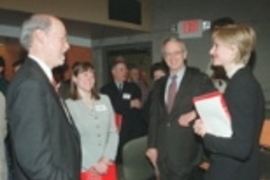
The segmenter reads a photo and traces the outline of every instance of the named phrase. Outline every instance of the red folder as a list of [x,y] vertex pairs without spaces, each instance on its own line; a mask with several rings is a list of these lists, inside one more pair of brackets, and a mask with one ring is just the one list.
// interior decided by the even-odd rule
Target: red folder
[[94,169],[92,169],[88,171],[81,172],[81,176],[80,180],[117,180],[117,177],[116,166],[117,165],[113,164],[109,166],[108,171],[106,174],[101,175],[97,173]]
[[229,112],[227,104],[225,100],[222,92],[218,91],[214,91],[214,92],[209,93],[201,95],[201,96],[194,97],[193,100],[194,105],[197,102],[202,101],[208,99],[214,98],[216,97],[220,99],[220,102],[223,108],[227,115],[228,115],[229,119],[231,119],[231,116]]
[[223,93],[219,92],[220,91],[216,91],[211,93],[206,94],[193,98],[193,101],[197,111],[200,117],[204,123],[208,132],[214,135],[224,137],[231,137],[232,133],[231,122],[231,116],[229,112],[228,107],[223,96]]
[[120,133],[120,131],[122,122],[122,118],[123,119],[121,114],[115,114],[115,121],[116,127]]

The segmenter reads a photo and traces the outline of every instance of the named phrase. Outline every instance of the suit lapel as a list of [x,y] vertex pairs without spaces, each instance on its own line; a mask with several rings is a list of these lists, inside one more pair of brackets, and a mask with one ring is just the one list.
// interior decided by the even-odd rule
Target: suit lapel
[[188,91],[192,90],[190,85],[192,84],[190,80],[190,72],[187,66],[185,73],[181,82],[179,85],[179,86],[175,99],[171,112],[171,114],[179,109],[178,107],[182,106],[182,103],[186,102],[183,100],[186,98],[188,98],[186,95],[191,93]]
[[164,77],[166,78],[161,79],[161,88],[159,96],[161,101],[162,106],[163,110],[164,108],[167,113],[168,113],[167,110],[167,108],[165,100],[166,86],[167,81],[169,77],[169,76]]
[[74,124],[73,120],[71,116],[69,117],[68,113],[65,112],[63,103],[61,103],[60,98],[57,93],[56,93],[54,88],[51,84],[51,83],[45,73],[37,63],[33,60],[29,58],[28,58],[26,62],[25,61],[25,65],[29,67],[34,73],[36,78],[38,78],[42,83],[43,81],[44,87],[47,87],[48,91],[52,94],[58,106],[61,107],[58,109],[62,111],[58,113],[63,113],[66,118],[66,121],[69,121],[70,119],[71,123],[69,122],[68,123],[72,129],[72,130],[78,139],[79,137],[79,133],[78,135],[77,129]]

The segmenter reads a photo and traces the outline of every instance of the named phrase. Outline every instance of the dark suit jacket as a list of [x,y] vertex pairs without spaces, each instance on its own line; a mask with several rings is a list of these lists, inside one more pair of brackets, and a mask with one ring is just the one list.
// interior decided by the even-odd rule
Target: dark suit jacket
[[[122,92],[119,91],[115,83],[113,82],[108,84],[101,88],[101,92],[109,96],[115,112],[120,114],[123,115],[123,119],[120,133],[119,152],[118,150],[117,162],[121,162],[122,161],[121,156],[122,148],[126,142],[137,137],[138,137],[142,136],[146,134],[146,125],[142,118],[141,109],[135,108],[131,108],[130,103],[131,100],[137,99],[141,100],[141,92],[139,88],[136,84],[128,82],[124,82]],[[129,94],[131,98],[127,98],[127,94]]]
[[77,130],[72,123],[70,123],[61,104],[60,100],[42,69],[36,62],[28,58],[23,66],[16,74],[9,87],[7,97],[7,109],[8,121],[10,129],[12,152],[14,160],[14,179],[19,180],[79,180],[79,176],[81,165],[81,159],[80,142]]
[[[138,99],[140,100],[142,95],[140,90],[138,86],[134,83],[126,82],[124,82],[122,92],[119,91],[115,83],[113,82],[106,85],[101,88],[101,93],[103,93],[109,96],[112,103],[114,109],[116,113],[123,114],[128,110],[131,109],[130,104],[130,100]],[[123,94],[125,93],[130,94],[130,98],[123,98]]]
[[220,138],[207,134],[204,138],[204,142],[206,147],[211,153],[210,159],[211,163],[210,169],[207,171],[205,179],[208,180],[259,180],[259,139],[264,118],[264,99],[261,87],[249,68],[242,68],[230,79],[224,95],[232,118],[233,138]]
[[184,180],[189,178],[189,175],[194,167],[200,163],[202,156],[202,149],[198,137],[194,133],[192,127],[183,127],[178,124],[178,120],[181,115],[194,110],[192,100],[194,97],[214,90],[211,80],[197,69],[187,67],[181,83],[177,92],[173,107],[170,114],[167,112],[165,100],[164,101],[166,84],[168,76],[157,81],[154,86],[152,93],[152,99],[150,113],[149,138],[148,143],[149,148],[158,148],[158,164],[161,169],[164,162],[174,175],[175,179],[179,179]]

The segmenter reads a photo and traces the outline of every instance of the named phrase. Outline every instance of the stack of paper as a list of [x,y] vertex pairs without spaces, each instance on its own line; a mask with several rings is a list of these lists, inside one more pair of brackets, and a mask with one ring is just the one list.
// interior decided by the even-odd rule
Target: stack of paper
[[194,104],[199,115],[206,127],[208,133],[209,133],[216,136],[223,137],[231,137],[232,135],[231,119],[230,114],[222,93],[218,91],[216,91],[211,93],[200,96],[193,99]]

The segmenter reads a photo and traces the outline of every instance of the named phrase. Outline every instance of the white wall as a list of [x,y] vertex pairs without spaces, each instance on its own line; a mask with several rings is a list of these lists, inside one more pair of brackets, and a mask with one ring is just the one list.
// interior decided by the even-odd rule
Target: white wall
[[[19,38],[20,34],[20,27],[11,26],[5,25],[1,25],[0,23],[0,36],[5,37]],[[70,44],[80,46],[87,47],[91,47],[91,43],[92,43],[91,39],[84,38],[72,36],[68,36],[68,40]]]

